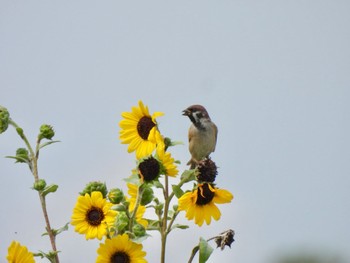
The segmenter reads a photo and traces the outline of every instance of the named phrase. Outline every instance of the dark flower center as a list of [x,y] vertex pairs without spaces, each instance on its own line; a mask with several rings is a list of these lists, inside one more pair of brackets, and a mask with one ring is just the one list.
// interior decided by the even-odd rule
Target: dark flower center
[[140,163],[138,169],[139,167],[140,174],[146,182],[147,181],[151,181],[157,178],[160,172],[160,165],[158,161],[153,157],[152,156]]
[[127,253],[118,251],[119,252],[114,253],[110,259],[110,262],[113,263],[129,263],[131,262],[130,259],[129,255]]
[[155,125],[155,124],[152,120],[152,118],[147,116],[143,116],[139,121],[137,125],[137,129],[138,133],[143,140],[147,140],[150,132],[151,130]]
[[197,176],[197,180],[200,182],[211,182],[211,183],[215,181],[217,173],[217,167],[214,161],[213,161],[209,158],[205,158],[199,162],[197,168],[199,172]]
[[205,205],[211,202],[215,194],[215,193],[210,190],[209,186],[210,185],[206,183],[201,186],[198,187],[197,194],[197,199],[196,204],[199,205]]
[[90,225],[95,226],[99,226],[104,218],[104,214],[102,210],[102,209],[95,207],[91,207],[88,211],[86,215],[86,219]]

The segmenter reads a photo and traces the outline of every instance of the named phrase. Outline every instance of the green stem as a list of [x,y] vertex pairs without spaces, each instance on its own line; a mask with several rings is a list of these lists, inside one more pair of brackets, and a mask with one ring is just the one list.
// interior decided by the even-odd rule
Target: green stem
[[164,210],[163,219],[161,227],[161,263],[165,263],[165,257],[166,245],[167,233],[168,235],[167,228],[167,224],[168,216],[169,206],[171,199],[169,195],[169,183],[168,176],[165,175],[165,181],[164,198],[165,202],[164,206]]
[[130,218],[129,225],[129,231],[132,232],[133,224],[134,220],[136,216],[139,205],[140,205],[143,192],[142,185],[138,187],[137,195],[136,200],[135,206],[131,214],[129,220]]
[[[34,152],[29,142],[22,129],[11,119],[10,118],[9,124],[11,124],[16,130],[19,135],[26,145],[29,151],[30,155],[30,162],[29,166],[32,173],[34,177],[35,182],[39,181],[38,168],[38,158],[40,146],[40,141],[38,138],[36,146],[36,152]],[[55,254],[54,262],[59,263],[59,258],[57,253],[58,253],[55,240],[55,235],[51,227],[47,210],[45,196],[44,196],[38,191],[40,201],[46,225],[46,230],[49,236],[50,241],[52,249]]]
[[189,259],[188,263],[191,263],[193,260],[196,254],[199,250],[199,246],[197,246],[193,248],[191,255]]
[[179,213],[179,211],[176,211],[173,216],[168,226],[167,230],[167,234],[169,234],[171,230],[171,228],[176,218]]

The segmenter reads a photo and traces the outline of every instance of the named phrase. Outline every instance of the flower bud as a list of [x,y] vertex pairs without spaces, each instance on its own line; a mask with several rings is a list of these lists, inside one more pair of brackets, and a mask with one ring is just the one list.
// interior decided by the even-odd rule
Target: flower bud
[[108,198],[110,202],[114,204],[118,204],[124,199],[124,195],[122,190],[118,188],[113,188],[115,189],[111,189],[108,194]]
[[23,148],[18,148],[16,152],[16,162],[23,163],[27,162],[29,160],[28,151],[27,149]]
[[126,213],[124,212],[119,212],[117,216],[116,223],[117,221],[116,225],[118,232],[123,232],[127,227],[129,223],[129,219]]
[[51,140],[52,138],[55,134],[55,133],[52,126],[45,124],[43,124],[40,128],[39,138],[42,139],[44,138],[47,139]]
[[141,205],[145,206],[151,202],[152,202],[152,201],[154,197],[154,193],[152,189],[153,188],[147,187],[146,186],[143,190],[143,192],[141,200]]
[[10,116],[8,110],[5,108],[1,106],[0,107],[0,134],[6,131],[8,127],[9,123]]
[[91,197],[91,193],[95,191],[100,191],[103,196],[103,198],[106,198],[107,194],[107,188],[105,183],[103,183],[95,181],[96,182],[92,182],[88,183],[82,192],[80,192],[80,195],[84,196],[87,192]]
[[38,191],[42,191],[46,186],[46,181],[44,179],[40,179],[34,183],[33,188],[34,189]]
[[141,237],[145,235],[146,233],[146,231],[144,227],[140,224],[136,224],[132,227],[132,231],[136,237]]

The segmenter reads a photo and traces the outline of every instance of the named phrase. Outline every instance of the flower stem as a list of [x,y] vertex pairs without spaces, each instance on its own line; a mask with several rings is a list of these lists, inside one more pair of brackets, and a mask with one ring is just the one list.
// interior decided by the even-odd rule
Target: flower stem
[[195,256],[199,249],[199,246],[197,246],[193,248],[191,255],[189,259],[188,263],[191,263],[193,260]]
[[165,180],[164,199],[165,199],[164,210],[163,219],[161,229],[161,263],[165,263],[165,257],[166,245],[166,241],[168,233],[167,228],[167,224],[168,216],[169,206],[171,199],[170,197],[169,199],[169,183],[168,176],[165,176]]
[[[36,151],[34,152],[29,142],[22,129],[11,119],[10,118],[9,124],[11,124],[16,130],[19,135],[26,145],[30,154],[30,160],[29,167],[34,177],[35,182],[38,182],[40,178],[39,179],[38,170],[38,161],[40,145],[40,141],[38,138],[36,146]],[[51,227],[47,210],[46,205],[46,201],[45,196],[44,196],[38,191],[40,201],[46,225],[46,230],[50,239],[51,246],[53,251],[55,255],[54,260],[55,263],[59,263],[58,251],[57,251],[55,239],[55,235]]]

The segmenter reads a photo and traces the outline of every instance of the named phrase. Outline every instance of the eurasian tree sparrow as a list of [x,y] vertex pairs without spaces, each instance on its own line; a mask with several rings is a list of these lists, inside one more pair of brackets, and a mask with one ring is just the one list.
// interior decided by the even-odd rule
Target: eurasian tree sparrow
[[203,106],[199,105],[192,105],[183,111],[183,116],[188,116],[192,123],[190,127],[188,132],[189,146],[189,150],[191,154],[191,158],[187,165],[191,165],[189,169],[194,169],[199,161],[209,156],[211,152],[214,152],[217,140],[218,129],[216,125],[212,122],[207,111]]

